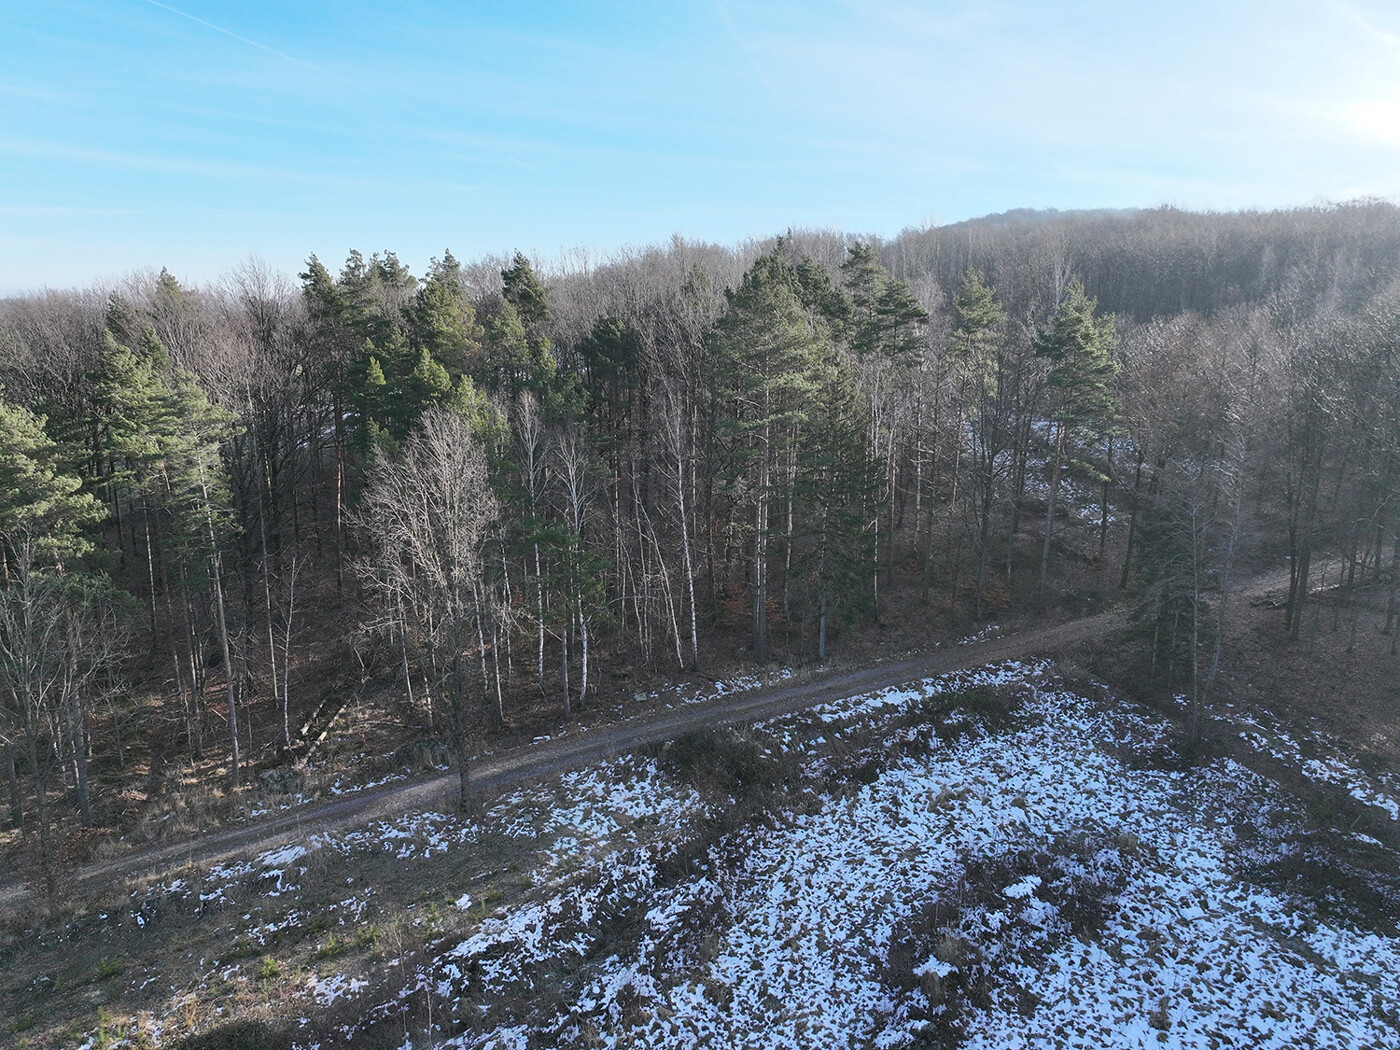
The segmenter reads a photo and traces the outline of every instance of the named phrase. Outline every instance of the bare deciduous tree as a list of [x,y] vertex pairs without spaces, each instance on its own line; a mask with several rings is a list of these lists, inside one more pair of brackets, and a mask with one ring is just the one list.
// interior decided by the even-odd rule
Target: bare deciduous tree
[[49,800],[55,777],[65,763],[72,763],[75,791],[84,824],[91,821],[86,760],[88,720],[96,686],[121,659],[125,638],[111,595],[98,581],[43,564],[34,535],[21,531],[7,537],[14,556],[11,575],[0,593],[0,740],[20,758],[31,781],[39,824],[40,865],[50,896],[57,889]]
[[418,430],[407,439],[400,456],[380,454],[369,471],[361,515],[369,551],[359,567],[381,610],[372,625],[401,640],[432,691],[446,700],[461,783],[463,809],[475,809],[469,762],[485,702],[485,681],[472,664],[485,665],[483,624],[499,615],[483,552],[500,510],[490,487],[486,454],[467,420],[452,411],[434,408],[425,413]]

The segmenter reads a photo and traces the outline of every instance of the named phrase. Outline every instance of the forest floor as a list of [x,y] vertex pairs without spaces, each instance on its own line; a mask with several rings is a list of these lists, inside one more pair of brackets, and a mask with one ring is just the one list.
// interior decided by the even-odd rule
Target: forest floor
[[630,717],[481,759],[480,774],[493,799],[480,826],[453,814],[455,777],[434,776],[291,811],[248,827],[108,861],[67,882],[72,895],[55,916],[10,913],[0,947],[0,1007],[15,1046],[139,1046],[143,1038],[190,1047],[397,1046],[706,1045],[1014,1045],[1036,1032],[1036,1045],[1394,1045],[1400,1037],[1394,921],[1400,899],[1400,770],[1394,666],[1375,596],[1320,596],[1300,642],[1288,642],[1271,606],[1287,575],[1257,579],[1234,608],[1230,661],[1202,748],[1183,743],[1184,708],[1169,695],[1135,690],[1123,616],[1112,612],[1005,637],[967,639],[916,658],[821,675],[800,671],[770,682],[730,680],[637,700]]

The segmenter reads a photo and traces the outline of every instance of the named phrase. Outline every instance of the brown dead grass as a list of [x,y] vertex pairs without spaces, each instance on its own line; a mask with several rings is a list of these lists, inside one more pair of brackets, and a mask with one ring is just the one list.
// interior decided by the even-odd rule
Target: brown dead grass
[[[177,874],[193,892],[163,892],[158,882],[110,892],[105,899],[69,903],[54,914],[32,916],[0,926],[0,1045],[25,1050],[76,1046],[101,1027],[112,1036],[159,1032],[162,1048],[196,1033],[211,1033],[233,1018],[273,1034],[287,1030],[295,1018],[311,1015],[312,1029],[329,1028],[344,1009],[326,1011],[307,1004],[308,982],[340,973],[368,983],[355,999],[358,1009],[378,997],[391,998],[429,948],[469,936],[482,920],[525,893],[535,861],[532,843],[488,835],[475,845],[405,861],[384,850],[314,850],[296,863],[307,868],[294,891],[274,898],[254,877],[232,883],[223,901],[200,903],[199,892],[211,888],[205,869],[190,867]],[[251,929],[290,921],[286,927],[257,941]],[[481,903],[467,912],[452,903],[466,891]],[[355,896],[366,902],[356,919],[344,903]]]

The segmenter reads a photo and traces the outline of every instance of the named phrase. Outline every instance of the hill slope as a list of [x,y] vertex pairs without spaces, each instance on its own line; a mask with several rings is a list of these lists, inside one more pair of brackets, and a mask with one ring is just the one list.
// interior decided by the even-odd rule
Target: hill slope
[[[842,700],[743,730],[696,733],[521,790],[499,801],[482,828],[447,815],[419,814],[330,835],[137,890],[125,905],[77,921],[33,950],[37,966],[85,966],[89,994],[123,1013],[105,1020],[108,1040],[143,1032],[165,1043],[234,1015],[215,1046],[985,1046],[1389,1046],[1400,1033],[1400,949],[1392,922],[1399,897],[1396,854],[1368,835],[1319,832],[1298,800],[1229,758],[1188,767],[1173,753],[1168,730],[1092,687],[1070,688],[1045,664],[1005,664]],[[1326,739],[1294,737],[1315,768],[1345,774],[1387,820],[1400,785],[1347,768]],[[65,979],[50,972],[22,975],[33,1017]]]

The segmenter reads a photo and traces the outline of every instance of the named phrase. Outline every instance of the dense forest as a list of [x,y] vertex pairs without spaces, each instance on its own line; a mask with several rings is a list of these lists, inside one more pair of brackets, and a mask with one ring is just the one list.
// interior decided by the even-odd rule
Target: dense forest
[[1291,565],[1285,629],[1297,635],[1316,554],[1343,558],[1348,583],[1388,576],[1394,586],[1400,550],[1395,496],[1400,459],[1400,208],[1364,202],[1270,213],[1018,212],[880,239],[806,230],[732,249],[682,240],[597,262],[575,255],[547,273],[521,255],[462,264],[448,251],[417,277],[391,252],[353,253],[334,271],[313,254],[295,280],[247,263],[217,285],[184,287],[163,269],[108,287],[31,294],[0,302],[0,721],[10,824],[24,830],[36,865],[53,878],[57,826],[118,828],[174,762],[224,792],[258,784],[249,771],[301,756],[349,696],[367,693],[411,733],[450,744],[470,804],[470,759],[485,735],[546,704],[567,719],[622,667],[676,673],[723,664],[826,661],[863,625],[923,616],[955,628],[988,622],[1016,607],[1070,608],[1087,580],[1133,601],[1145,668],[1204,710],[1224,661],[1221,627],[1236,579],[1258,567]]

